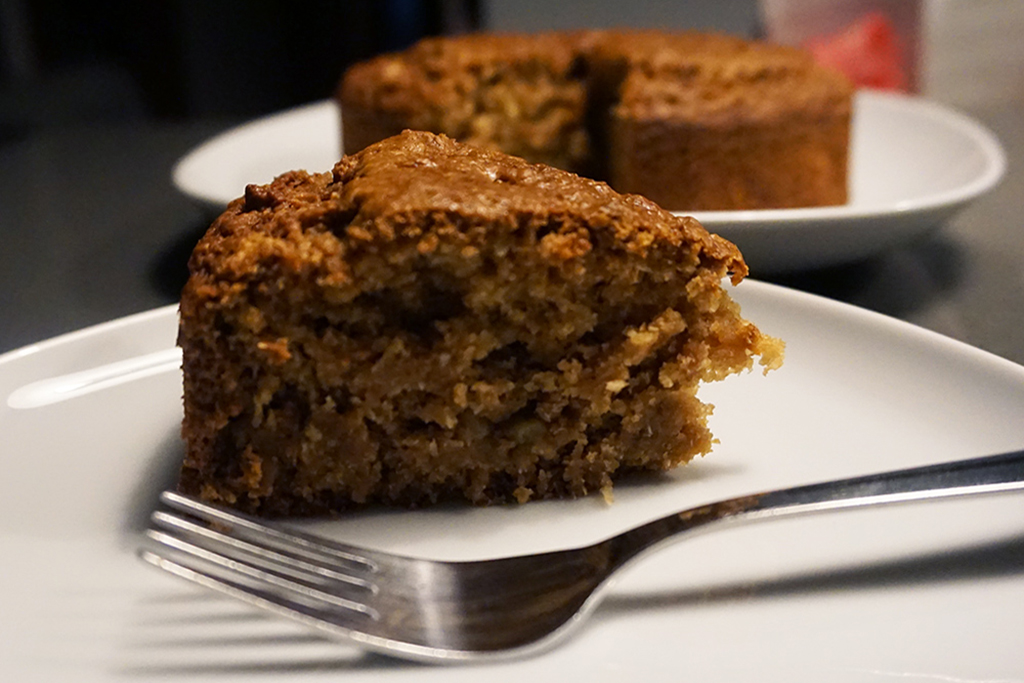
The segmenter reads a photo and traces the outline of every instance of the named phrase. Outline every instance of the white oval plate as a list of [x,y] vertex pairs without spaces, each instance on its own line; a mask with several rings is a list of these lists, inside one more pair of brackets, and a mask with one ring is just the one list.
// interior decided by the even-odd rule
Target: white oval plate
[[[972,200],[992,188],[1002,176],[1006,166],[1004,152],[995,137],[976,121],[941,105],[903,95],[866,91],[857,94],[851,149],[851,199],[847,205],[817,208],[694,213],[706,226],[738,244],[753,272],[778,272],[826,266],[867,257],[932,230]],[[333,103],[326,100],[270,116],[222,133],[188,154],[174,167],[173,178],[177,188],[216,212],[242,193],[247,183],[265,183],[287,170],[327,171],[336,163],[340,147],[339,113]]]
[[[1024,613],[1024,495],[1014,494],[785,520],[698,536],[649,556],[625,574],[587,624],[564,646],[527,661],[482,667],[423,667],[366,655],[192,586],[142,563],[134,555],[140,532],[161,488],[172,485],[180,461],[181,377],[166,361],[175,339],[176,311],[171,306],[85,330],[0,356],[0,681],[73,680],[81,683],[150,680],[208,683],[231,681],[392,681],[671,681],[793,683],[884,681],[1024,681],[1020,644]],[[417,511],[372,511],[312,526],[338,539],[451,560],[481,558],[584,544],[684,507],[771,488],[1010,450],[1024,445],[1024,368],[920,328],[814,296],[748,280],[735,290],[747,316],[788,343],[786,364],[766,377],[753,372],[701,389],[717,406],[712,426],[720,441],[711,455],[663,477],[618,485],[611,506],[599,497],[483,509],[458,506]],[[71,387],[62,400],[26,400]]]

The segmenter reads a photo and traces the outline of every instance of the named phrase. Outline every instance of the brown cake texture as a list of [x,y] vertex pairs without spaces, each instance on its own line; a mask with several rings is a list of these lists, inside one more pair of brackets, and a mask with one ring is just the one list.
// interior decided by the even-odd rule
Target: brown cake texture
[[853,88],[841,74],[817,65],[809,54],[798,49],[722,35],[687,32],[609,30],[537,34],[482,34],[426,39],[403,52],[381,56],[348,68],[338,88],[344,150],[349,153],[408,128],[432,131],[466,142],[608,181],[617,191],[643,194],[665,208],[681,211],[787,208],[844,204],[847,200],[848,155]]
[[723,285],[723,277],[738,283],[748,271],[737,249],[690,218],[675,217],[643,197],[619,194],[602,183],[425,132],[404,132],[342,159],[329,174],[286,173],[265,186],[252,185],[217,219],[195,249],[181,300],[179,342],[183,352],[186,455],[178,488],[186,493],[265,515],[324,513],[372,502],[415,506],[456,498],[478,504],[580,496],[607,489],[618,476],[638,470],[667,470],[710,450],[709,407],[696,398],[698,385],[761,364],[766,370],[782,363],[782,344],[745,320]]

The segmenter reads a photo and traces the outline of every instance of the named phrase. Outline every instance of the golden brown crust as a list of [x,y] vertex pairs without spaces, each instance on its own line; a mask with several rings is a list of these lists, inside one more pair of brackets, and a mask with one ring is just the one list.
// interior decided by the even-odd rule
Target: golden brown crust
[[[424,41],[404,53],[383,56],[350,68],[339,87],[345,151],[352,152],[405,128],[435,131],[470,143],[607,180],[619,191],[642,193],[674,211],[770,208],[839,204],[846,202],[847,158],[852,88],[841,75],[817,66],[808,55],[795,49],[718,35],[653,31],[589,31],[530,35],[481,34]],[[707,165],[706,180],[686,169]],[[731,174],[725,190],[720,187],[724,174]]]
[[741,280],[747,269],[733,244],[707,233],[694,219],[678,218],[640,197],[619,195],[602,183],[421,132],[407,132],[340,160],[331,174],[288,173],[265,186],[250,186],[211,227],[190,258],[191,276],[182,296],[179,340],[184,352],[186,456],[180,486],[184,491],[265,514],[321,512],[374,501],[417,505],[455,496],[479,503],[587,494],[630,470],[671,468],[711,449],[705,407],[695,396],[697,385],[751,366],[755,355],[768,367],[779,363],[782,346],[745,320],[720,284],[725,275]]
[[596,69],[619,72],[616,114],[640,120],[651,119],[685,122],[713,129],[766,125],[785,126],[795,120],[812,120],[849,114],[852,88],[842,75],[818,66],[808,53],[791,47],[746,40],[730,36],[698,33],[668,33],[656,31],[622,31],[605,34],[604,39],[594,43],[590,58]]

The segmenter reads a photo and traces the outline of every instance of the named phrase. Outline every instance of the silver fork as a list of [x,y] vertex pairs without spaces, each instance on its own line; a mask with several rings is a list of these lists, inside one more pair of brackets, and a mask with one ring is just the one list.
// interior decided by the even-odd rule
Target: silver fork
[[575,629],[602,599],[616,571],[643,553],[697,531],[726,523],[749,522],[809,513],[938,498],[1024,489],[1024,451],[1017,452],[748,495],[690,509],[656,520],[589,546],[562,551],[481,561],[449,562],[416,559],[337,543],[197,502],[173,492],[162,493],[161,501],[174,512],[155,511],[148,535],[153,542],[139,551],[142,559],[174,574],[313,627],[323,633],[392,656],[423,661],[459,662],[520,657],[535,654],[557,643]]

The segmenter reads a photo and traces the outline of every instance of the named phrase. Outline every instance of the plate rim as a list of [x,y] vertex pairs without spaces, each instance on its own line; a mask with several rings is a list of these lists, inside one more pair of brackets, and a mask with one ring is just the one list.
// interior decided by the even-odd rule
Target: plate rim
[[[171,172],[172,184],[184,195],[199,202],[203,207],[220,212],[232,201],[241,196],[245,188],[240,188],[235,196],[227,199],[218,193],[210,191],[198,180],[210,158],[234,140],[246,135],[253,135],[258,131],[268,126],[289,122],[299,117],[325,116],[339,113],[331,99],[322,99],[258,117],[233,126],[206,139],[191,149],[176,161]],[[282,173],[296,169],[282,169]]]
[[172,303],[125,315],[49,337],[0,353],[0,374],[5,366],[18,360],[50,351],[57,348],[123,328],[161,320],[169,313],[177,314],[179,303]]

